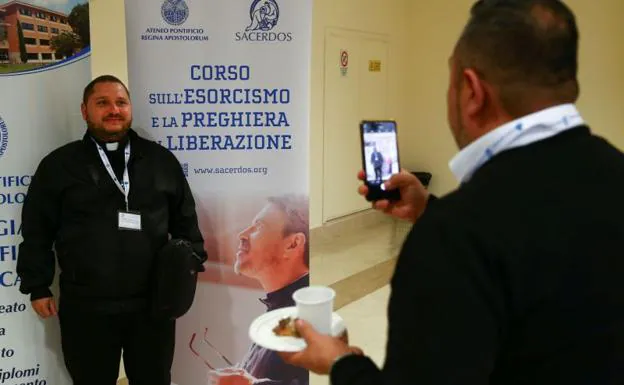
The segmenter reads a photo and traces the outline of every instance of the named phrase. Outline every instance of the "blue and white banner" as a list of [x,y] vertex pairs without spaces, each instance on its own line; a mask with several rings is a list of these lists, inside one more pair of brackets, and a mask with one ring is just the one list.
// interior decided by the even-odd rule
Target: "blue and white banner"
[[[58,318],[40,319],[32,309],[29,297],[19,293],[20,281],[15,271],[21,237],[21,211],[31,178],[42,158],[56,148],[82,136],[85,128],[80,109],[83,88],[91,79],[89,43],[72,32],[75,17],[68,23],[69,14],[80,14],[80,18],[88,21],[88,8],[83,1],[56,2],[52,8],[43,8],[40,1],[19,1],[0,0],[0,385],[34,384],[39,385],[54,384],[63,385],[71,382],[66,372],[61,351]],[[64,45],[56,45],[58,35],[73,38]],[[52,292],[59,294],[55,286]]]
[[194,194],[208,258],[207,270],[201,277],[194,305],[189,313],[178,321],[173,382],[180,385],[251,383],[256,380],[268,380],[277,384],[308,384],[308,374],[297,369],[281,367],[279,357],[252,344],[248,332],[251,321],[268,310],[291,305],[291,291],[298,286],[307,285],[309,277],[309,158],[309,112],[312,0],[134,0],[125,2],[126,7],[129,84],[133,104],[134,126],[138,132],[167,148],[179,159]]

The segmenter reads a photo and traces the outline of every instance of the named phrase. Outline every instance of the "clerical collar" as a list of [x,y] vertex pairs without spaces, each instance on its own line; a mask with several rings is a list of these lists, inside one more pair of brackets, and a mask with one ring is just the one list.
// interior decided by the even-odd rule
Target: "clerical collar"
[[294,301],[292,297],[293,293],[300,288],[309,286],[309,274],[306,273],[293,282],[282,288],[267,294],[265,298],[261,298],[260,301],[267,306],[268,311],[288,306],[294,306]]
[[129,135],[127,135],[123,138],[120,140],[116,142],[104,142],[92,135],[90,136],[103,148],[107,151],[110,152],[118,150],[120,148],[120,144],[123,148],[129,140]]

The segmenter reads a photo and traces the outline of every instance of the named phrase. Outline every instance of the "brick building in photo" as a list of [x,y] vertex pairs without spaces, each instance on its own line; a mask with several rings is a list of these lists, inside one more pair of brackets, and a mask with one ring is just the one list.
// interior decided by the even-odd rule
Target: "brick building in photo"
[[21,26],[24,39],[24,44],[29,63],[48,63],[63,59],[53,51],[49,43],[53,37],[65,31],[71,32],[72,29],[68,22],[68,15],[63,13],[15,0],[0,6],[0,63],[22,63],[18,27],[18,22]]
[[6,11],[0,7],[0,63],[8,62],[9,58],[8,30],[8,25],[5,20]]

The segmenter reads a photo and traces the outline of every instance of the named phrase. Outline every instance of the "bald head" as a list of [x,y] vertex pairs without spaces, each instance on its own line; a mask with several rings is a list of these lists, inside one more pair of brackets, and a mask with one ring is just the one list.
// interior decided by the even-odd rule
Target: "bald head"
[[[471,17],[458,42],[454,54],[457,72],[472,68],[485,81],[496,89],[502,105],[510,116],[517,117],[530,113],[547,105],[576,102],[579,93],[577,73],[578,32],[574,16],[567,6],[558,0],[480,0],[472,7]],[[456,78],[461,81],[462,76]]]

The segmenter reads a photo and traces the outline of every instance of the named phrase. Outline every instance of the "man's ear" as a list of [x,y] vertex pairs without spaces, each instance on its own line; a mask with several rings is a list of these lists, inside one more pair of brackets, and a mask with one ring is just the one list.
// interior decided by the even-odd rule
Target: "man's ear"
[[86,121],[87,119],[87,108],[85,104],[83,103],[81,103],[81,111],[83,119],[84,120]]
[[470,117],[475,117],[482,111],[485,106],[486,98],[486,90],[483,81],[475,71],[469,68],[464,70],[462,74],[463,78],[463,83],[460,97],[464,99],[462,104],[464,107],[464,112]]
[[288,243],[286,247],[287,251],[294,251],[301,248],[305,246],[306,238],[306,236],[302,233],[297,233],[289,236],[287,240]]

